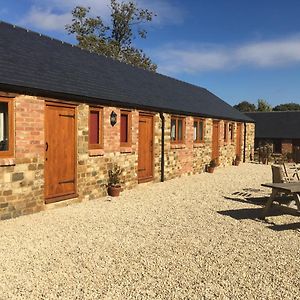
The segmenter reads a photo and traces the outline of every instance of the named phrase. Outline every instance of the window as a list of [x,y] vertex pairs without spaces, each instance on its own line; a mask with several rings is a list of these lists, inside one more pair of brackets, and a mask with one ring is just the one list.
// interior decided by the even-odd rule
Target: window
[[185,138],[184,135],[185,127],[184,118],[180,117],[171,117],[171,142],[174,143],[183,143]]
[[103,148],[103,113],[102,108],[90,108],[89,115],[89,149],[96,149]]
[[228,123],[226,122],[224,122],[224,143],[227,143],[228,141]]
[[14,120],[13,101],[12,99],[4,98],[0,98],[0,157],[9,157],[13,156],[14,152]]
[[127,147],[131,146],[131,112],[129,111],[121,111],[120,126],[120,143],[122,147]]
[[195,143],[199,143],[204,142],[204,120],[202,119],[194,119],[194,126],[193,124],[194,130],[194,134],[193,139]]

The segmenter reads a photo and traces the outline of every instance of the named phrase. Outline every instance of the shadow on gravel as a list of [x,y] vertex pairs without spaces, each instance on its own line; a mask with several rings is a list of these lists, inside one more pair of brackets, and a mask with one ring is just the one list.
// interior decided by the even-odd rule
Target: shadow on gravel
[[[268,219],[262,220],[261,215],[262,217],[262,208],[268,197],[253,198],[245,199],[238,199],[227,197],[223,198],[244,203],[250,203],[255,204],[261,206],[256,208],[249,208],[230,210],[218,211],[217,213],[222,214],[220,215],[228,216],[237,220],[243,220],[248,219],[269,224],[268,228],[275,231],[296,230],[300,230],[300,222],[289,224],[276,224],[267,220]],[[288,200],[284,199],[282,202],[281,200],[279,204],[274,203],[268,214],[268,217],[273,217],[286,215],[295,216],[300,216],[299,212],[296,209],[282,205],[280,204],[285,204]]]
[[270,229],[277,231],[294,230],[300,230],[300,222],[296,222],[298,223],[284,224],[279,225],[273,224],[274,225],[267,227]]
[[268,197],[251,197],[239,198],[224,196],[225,199],[237,202],[245,203],[249,203],[262,206],[265,205],[266,201],[267,201]]
[[[262,208],[247,208],[243,209],[229,210],[222,211],[218,211],[218,213],[222,215],[231,217],[237,220],[249,219],[253,220],[262,221],[261,218],[262,212]],[[270,212],[269,216],[278,216],[283,214],[283,210],[282,212],[280,205],[273,206],[275,207],[272,207],[272,211]]]
[[[234,192],[229,196],[222,196],[227,200],[238,202],[246,204],[250,204],[259,206],[260,207],[238,209],[221,211],[217,212],[222,215],[231,217],[237,220],[249,219],[269,224],[268,228],[277,231],[292,230],[296,230],[300,229],[300,223],[284,224],[278,225],[267,220],[261,220],[262,213],[262,209],[265,205],[270,195],[261,195],[264,191],[260,189],[255,189],[249,188]],[[275,204],[274,202],[268,214],[268,217],[280,216],[285,215],[300,216],[299,212],[293,208],[285,205],[289,203],[294,199],[289,196],[284,196],[284,195],[277,199]]]

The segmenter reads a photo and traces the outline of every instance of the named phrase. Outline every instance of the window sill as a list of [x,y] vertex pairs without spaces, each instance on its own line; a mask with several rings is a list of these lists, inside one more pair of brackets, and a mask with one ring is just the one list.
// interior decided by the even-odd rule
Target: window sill
[[197,148],[204,147],[205,146],[205,142],[196,142],[193,144],[193,148]]
[[182,149],[186,148],[186,145],[184,144],[171,144],[170,148],[173,149]]
[[90,156],[103,156],[104,154],[104,150],[102,149],[92,149],[88,150],[89,157]]
[[120,149],[120,153],[132,153],[132,147],[131,146],[125,147],[126,146],[121,146]]
[[0,158],[0,167],[9,166],[14,166],[15,164],[15,158]]

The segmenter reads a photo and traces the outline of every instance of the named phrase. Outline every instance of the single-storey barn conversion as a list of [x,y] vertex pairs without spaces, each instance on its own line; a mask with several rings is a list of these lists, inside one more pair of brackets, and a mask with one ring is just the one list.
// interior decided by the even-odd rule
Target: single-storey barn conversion
[[273,111],[275,112],[257,112],[245,113],[255,121],[255,148],[257,148],[262,144],[268,143],[272,144],[273,148],[273,152],[277,154],[289,154],[293,157],[296,162],[300,162],[300,111],[285,111],[279,112]]
[[58,201],[68,204],[97,198],[106,195],[106,187],[108,180],[108,171],[116,162],[122,169],[123,188],[130,188],[140,183],[151,181],[156,182],[171,179],[182,175],[202,172],[212,159],[216,159],[221,166],[231,165],[234,158],[239,155],[244,161],[248,161],[254,144],[254,121],[238,111],[207,90],[172,78],[130,66],[99,55],[88,52],[77,47],[1,21],[0,26],[0,220],[43,210],[58,205]]

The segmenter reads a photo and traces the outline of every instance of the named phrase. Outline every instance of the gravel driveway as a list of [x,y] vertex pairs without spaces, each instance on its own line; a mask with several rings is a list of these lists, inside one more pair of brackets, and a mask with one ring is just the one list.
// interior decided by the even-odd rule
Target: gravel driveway
[[270,191],[259,187],[261,183],[271,180],[270,166],[244,164],[239,167],[230,167],[218,170],[213,174],[205,173],[173,180],[162,183],[141,185],[132,190],[123,192],[119,199],[104,198],[49,211],[0,222],[0,299],[114,299],[282,299],[300,299],[300,217],[282,213],[269,217],[266,223],[258,220],[262,197]]

